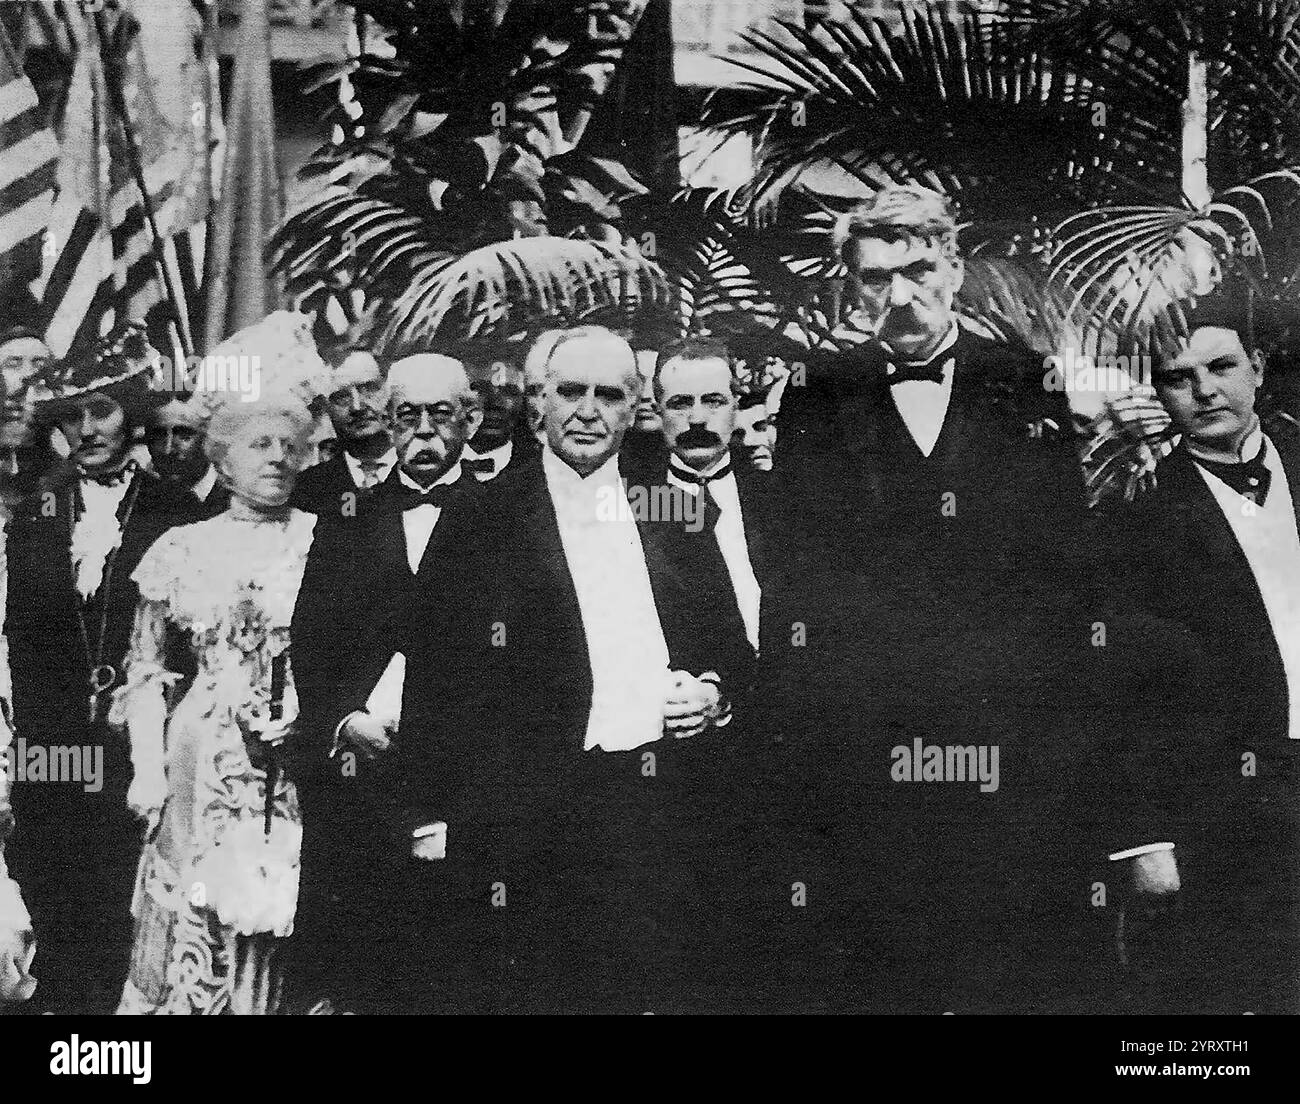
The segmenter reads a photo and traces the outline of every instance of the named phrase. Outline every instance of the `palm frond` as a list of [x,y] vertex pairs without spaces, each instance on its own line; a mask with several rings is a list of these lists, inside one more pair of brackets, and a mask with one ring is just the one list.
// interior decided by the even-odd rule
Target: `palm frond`
[[[1123,111],[1100,83],[1021,45],[1008,26],[973,14],[959,19],[936,9],[905,11],[900,28],[870,16],[871,5],[855,4],[844,18],[805,27],[786,20],[741,35],[763,61],[749,68],[776,73],[777,90],[754,83],[749,90],[757,105],[712,109],[706,121],[729,133],[745,133],[755,141],[760,163],[757,189],[760,196],[832,166],[871,190],[890,180],[919,179],[950,192],[976,222],[1032,211],[1052,221],[1091,202],[1113,202],[1161,193],[1176,179],[1177,150],[1163,124]],[[1098,125],[1097,104],[1106,104],[1105,125]]]
[[1215,185],[1255,175],[1300,159],[1300,0],[1006,0],[990,18],[1006,25],[1023,48],[1042,51],[1065,62],[1144,117],[1177,128],[1178,111],[1186,90],[1188,56],[1193,52],[1210,66],[1209,173]]
[[619,307],[630,311],[665,302],[668,289],[661,270],[632,250],[600,242],[544,236],[488,244],[417,272],[408,288],[398,297],[377,340],[385,354],[395,356],[443,341],[469,338],[491,330],[523,330],[542,317],[571,319],[601,308]]
[[[1147,345],[1156,333],[1180,333],[1183,309],[1207,290],[1207,282],[1240,281],[1265,303],[1296,303],[1300,293],[1300,169],[1280,169],[1224,191],[1203,210],[1180,207],[1105,207],[1071,216],[1056,228],[1049,283],[1069,298],[1068,314],[1087,317],[1095,340],[1108,337],[1121,344]],[[1198,267],[1198,257],[1208,251],[1214,266],[1208,274]]]

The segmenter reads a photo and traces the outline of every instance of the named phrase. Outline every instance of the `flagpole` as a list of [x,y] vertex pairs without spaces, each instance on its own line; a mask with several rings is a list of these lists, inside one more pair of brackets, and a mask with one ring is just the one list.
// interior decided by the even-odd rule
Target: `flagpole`
[[129,167],[140,194],[142,209],[150,232],[152,252],[158,276],[162,283],[172,314],[170,322],[174,329],[174,337],[187,359],[194,352],[188,345],[184,328],[181,324],[179,301],[165,257],[162,238],[158,230],[152,199],[147,188],[141,156],[131,124],[123,90],[121,64],[108,48],[109,35],[102,5],[93,10],[93,14],[100,55],[106,75],[105,82],[112,107],[121,122]]
[[[199,288],[195,310],[195,327],[201,347],[206,351],[210,343],[207,334],[207,304],[215,223],[217,194],[213,184],[213,173],[215,165],[214,146],[214,111],[220,111],[220,54],[218,36],[217,0],[203,0],[201,46],[204,86],[204,179],[203,262],[199,272]],[[217,70],[215,90],[212,72],[214,64]]]

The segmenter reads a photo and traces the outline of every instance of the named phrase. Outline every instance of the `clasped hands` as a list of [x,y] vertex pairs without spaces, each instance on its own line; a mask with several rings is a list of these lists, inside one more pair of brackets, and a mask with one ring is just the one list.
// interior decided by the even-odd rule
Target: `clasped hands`
[[681,670],[669,671],[663,710],[663,735],[680,739],[698,735],[723,717],[723,709],[719,685],[710,671],[698,677]]

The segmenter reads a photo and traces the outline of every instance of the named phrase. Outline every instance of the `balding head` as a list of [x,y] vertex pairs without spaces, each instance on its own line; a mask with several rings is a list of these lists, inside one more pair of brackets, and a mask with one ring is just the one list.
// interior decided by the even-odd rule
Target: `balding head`
[[395,362],[389,371],[390,413],[400,468],[411,478],[424,486],[436,481],[458,461],[466,440],[476,432],[482,420],[482,411],[472,390],[464,364],[455,358],[439,354],[419,354]]
[[431,353],[410,356],[395,362],[389,370],[388,383],[393,403],[404,401],[429,403],[452,397],[459,401],[463,400],[473,404],[474,399],[467,370],[463,362],[453,357]]

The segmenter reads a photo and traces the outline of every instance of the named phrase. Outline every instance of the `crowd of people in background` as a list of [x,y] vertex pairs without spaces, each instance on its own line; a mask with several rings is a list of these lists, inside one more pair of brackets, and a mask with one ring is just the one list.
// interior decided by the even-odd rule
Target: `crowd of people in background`
[[898,185],[857,206],[836,241],[863,340],[801,376],[738,370],[736,350],[709,334],[654,340],[597,324],[560,324],[510,348],[473,341],[386,358],[360,346],[318,348],[308,319],[279,312],[222,347],[261,360],[260,394],[159,391],[154,350],[134,324],[61,361],[13,311],[1,319],[4,657],[0,670],[0,1004],[28,1013],[818,1012],[1295,1011],[1299,1010],[1300,430],[1285,412],[1260,420],[1267,342],[1226,291],[1197,304],[1185,336],[1155,350],[1155,389],[1178,434],[1146,493],[1089,510],[1066,396],[1044,386],[1042,357],[973,332],[953,309],[963,274],[951,201],[923,187]]

